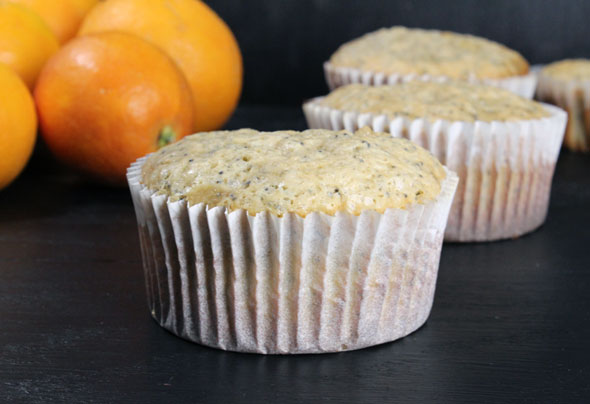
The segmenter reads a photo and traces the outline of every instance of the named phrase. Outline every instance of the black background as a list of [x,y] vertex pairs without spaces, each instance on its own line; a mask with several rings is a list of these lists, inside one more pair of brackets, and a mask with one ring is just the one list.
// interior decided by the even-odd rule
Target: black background
[[[395,403],[431,402],[436,403],[590,403],[590,174],[590,156],[563,151],[557,166],[548,220],[540,230],[519,239],[492,243],[444,244],[433,310],[425,326],[412,335],[393,343],[349,353],[299,356],[264,356],[223,352],[184,341],[159,328],[147,311],[135,218],[128,191],[91,184],[58,165],[41,148],[18,180],[0,193],[0,403],[306,403],[310,402]],[[340,43],[377,28],[396,24],[457,30],[489,37],[521,51],[534,64],[565,57],[590,55],[589,2],[545,0],[461,1],[217,0],[208,2],[234,29],[244,55],[246,75],[243,101],[227,128],[253,127],[265,130],[306,128],[299,106],[302,99],[326,92],[321,65]]]
[[273,103],[297,105],[304,99],[324,94],[327,90],[323,78],[322,64],[342,43],[379,28],[396,25],[449,30],[481,36],[500,42],[522,53],[531,64],[546,63],[568,57],[590,57],[590,1],[584,0],[346,0],[206,0],[208,4],[225,20],[234,32],[242,50],[245,67],[245,83],[242,101],[249,103]]
[[[352,352],[318,355],[270,356],[224,352],[181,340],[158,326],[151,318],[147,308],[134,212],[128,191],[90,184],[53,163],[47,155],[37,155],[22,176],[9,188],[0,192],[0,403],[318,403],[590,403],[590,230],[590,157],[563,151],[557,168],[548,220],[542,228],[516,240],[474,244],[444,244],[433,310],[425,326],[406,338],[388,344]],[[241,107],[228,126],[234,128],[249,126],[270,130],[283,127],[304,128],[300,108]]]

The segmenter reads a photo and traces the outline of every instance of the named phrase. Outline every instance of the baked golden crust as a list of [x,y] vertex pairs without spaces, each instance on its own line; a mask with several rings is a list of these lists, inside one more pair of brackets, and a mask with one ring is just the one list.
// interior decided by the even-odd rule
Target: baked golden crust
[[549,64],[542,69],[541,74],[555,79],[564,80],[590,80],[590,60],[586,59],[567,59]]
[[251,214],[267,211],[279,216],[291,211],[305,217],[311,211],[332,214],[343,211],[358,215],[364,210],[374,210],[381,213],[390,208],[405,208],[415,203],[423,204],[434,200],[440,192],[442,181],[446,176],[443,166],[426,150],[406,140],[392,138],[389,134],[374,132],[366,127],[354,133],[320,129],[297,132],[293,131],[263,132],[247,129],[201,133],[190,136],[151,155],[142,166],[142,182],[148,189],[167,195],[173,200],[186,199],[190,205],[204,203],[210,206],[223,206],[230,210],[245,209]]
[[537,90],[537,96],[540,100],[557,105],[568,112],[568,121],[563,145],[571,150],[582,152],[590,152],[590,59],[567,59],[549,64],[542,69],[539,75],[539,84]]
[[390,119],[401,117],[412,119],[424,118],[432,121],[440,119],[451,121],[507,121],[537,119],[549,116],[547,110],[539,103],[518,96],[508,91],[495,87],[471,84],[459,81],[442,83],[434,82],[412,81],[403,84],[388,86],[370,86],[354,84],[338,88],[317,102],[321,105],[340,110],[385,115]]
[[354,68],[366,71],[378,72],[386,74],[442,76],[457,79],[496,79],[528,74],[529,64],[519,53],[493,41],[469,35],[437,30],[410,29],[403,27],[393,27],[388,29],[381,29],[344,44],[332,56],[330,61],[334,66]]

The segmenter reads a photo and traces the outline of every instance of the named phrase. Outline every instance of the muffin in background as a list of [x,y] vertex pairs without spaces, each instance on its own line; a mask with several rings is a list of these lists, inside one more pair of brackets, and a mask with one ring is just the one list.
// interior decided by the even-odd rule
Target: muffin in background
[[495,42],[475,36],[444,31],[405,28],[397,26],[372,32],[342,45],[324,65],[326,79],[331,90],[343,85],[357,83],[372,85],[395,84],[415,79],[433,81],[461,80],[501,87],[527,98],[533,98],[537,79],[535,75],[529,72],[529,64],[519,53]]
[[582,152],[590,152],[590,59],[569,59],[552,63],[542,68],[539,74],[539,82],[537,93],[538,99],[558,106],[566,110],[569,117],[564,141],[564,145],[570,150]]
[[338,88],[327,96],[309,100],[303,107],[309,127],[352,130],[367,125],[378,131],[385,131],[396,137],[406,138],[431,151],[442,163],[459,175],[460,181],[451,209],[445,235],[445,241],[487,241],[517,237],[538,228],[545,220],[548,207],[552,177],[563,137],[566,120],[566,113],[558,108],[526,99],[500,88],[471,84],[459,81],[442,83],[434,82],[411,81],[393,86],[370,86],[355,84]]
[[427,320],[432,304],[445,225],[458,178],[425,150],[408,141],[364,128],[356,132],[323,130],[264,132],[247,129],[194,134],[133,164],[127,173],[138,221],[149,307],[157,323],[179,336],[204,345],[234,351],[281,354],[329,352],[351,350],[395,340],[413,332]]

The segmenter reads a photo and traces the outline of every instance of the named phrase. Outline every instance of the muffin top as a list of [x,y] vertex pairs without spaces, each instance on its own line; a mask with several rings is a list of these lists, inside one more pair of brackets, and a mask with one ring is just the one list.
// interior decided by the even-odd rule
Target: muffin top
[[316,103],[324,106],[340,110],[379,115],[385,115],[390,119],[401,117],[412,119],[424,118],[430,121],[440,120],[472,122],[477,120],[486,122],[524,120],[543,118],[550,115],[542,104],[523,98],[506,90],[490,86],[476,85],[465,82],[447,82],[443,83],[416,81],[412,81],[401,84],[382,86],[370,86],[355,84],[340,87]]
[[190,205],[205,203],[210,207],[222,206],[230,210],[245,209],[252,215],[265,211],[280,216],[290,211],[305,217],[310,212],[321,212],[332,215],[341,210],[357,215],[364,210],[374,210],[382,213],[389,208],[405,208],[414,203],[424,204],[436,198],[441,191],[441,183],[446,176],[443,166],[426,150],[406,140],[392,138],[389,134],[374,132],[366,127],[356,132],[322,130],[262,132],[250,129],[200,133],[189,136],[150,155],[142,167],[142,182],[149,190],[170,196],[171,200],[186,199]]
[[555,62],[545,66],[542,70],[542,74],[560,80],[590,80],[590,60],[586,59],[566,59],[566,60]]
[[372,32],[343,45],[332,55],[330,62],[336,67],[347,67],[388,74],[443,76],[458,79],[492,79],[527,74],[529,67],[527,61],[517,52],[495,42],[470,35],[434,30],[410,29],[403,27],[393,27]]

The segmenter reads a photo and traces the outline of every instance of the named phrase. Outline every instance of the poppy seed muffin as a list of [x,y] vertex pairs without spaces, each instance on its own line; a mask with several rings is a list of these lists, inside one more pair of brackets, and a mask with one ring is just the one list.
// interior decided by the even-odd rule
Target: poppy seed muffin
[[203,203],[209,206],[222,206],[230,210],[244,209],[252,215],[265,211],[280,216],[292,211],[303,217],[312,212],[322,212],[330,215],[343,211],[356,215],[367,209],[383,212],[389,208],[404,208],[415,203],[423,204],[432,201],[440,192],[440,184],[446,175],[443,167],[429,152],[404,139],[391,140],[391,136],[366,129],[353,134],[346,131],[333,132],[321,129],[302,132],[289,131],[262,133],[248,128],[236,131],[209,132],[191,136],[150,156],[143,166],[142,181],[149,189],[168,195],[172,201],[185,198],[190,205]]
[[456,175],[443,167],[430,153],[412,143],[364,128],[354,132],[325,130],[261,132],[250,129],[194,134],[139,161],[129,168],[128,177],[138,219],[149,304],[153,317],[164,327],[178,335],[201,344],[228,350],[264,353],[318,353],[356,349],[397,339],[419,328],[427,319],[432,303],[445,224],[457,181]]
[[354,84],[338,88],[317,102],[318,104],[341,110],[385,115],[390,119],[401,117],[408,119],[426,118],[431,121],[440,120],[469,122],[482,121],[488,122],[497,121],[513,121],[527,119],[538,119],[551,115],[543,105],[521,97],[508,91],[489,86],[474,85],[460,81],[441,83],[436,83],[415,81],[393,86],[374,87],[358,84]]
[[565,146],[571,150],[583,152],[590,152],[590,59],[569,59],[549,64],[540,70],[539,77],[539,86],[537,90],[537,99],[559,106],[567,111],[569,117],[564,142]]
[[505,88],[527,98],[533,97],[536,80],[535,76],[529,73],[529,64],[519,53],[496,42],[470,35],[435,30],[413,29],[397,26],[372,32],[342,45],[331,57],[325,65],[326,76],[331,89],[347,84],[356,83],[376,85],[397,83],[415,79],[434,81],[459,80],[492,85]]
[[328,95],[311,100],[303,106],[310,128],[351,129],[367,125],[378,131],[387,131],[395,137],[407,138],[428,149],[445,165],[459,174],[460,182],[447,225],[445,239],[452,241],[487,241],[520,236],[540,226],[546,218],[552,176],[562,139],[566,116],[560,109],[525,99],[503,89],[460,82],[430,82],[413,81],[391,86],[379,86],[351,85],[338,88]]

